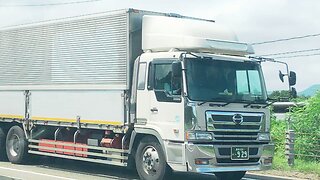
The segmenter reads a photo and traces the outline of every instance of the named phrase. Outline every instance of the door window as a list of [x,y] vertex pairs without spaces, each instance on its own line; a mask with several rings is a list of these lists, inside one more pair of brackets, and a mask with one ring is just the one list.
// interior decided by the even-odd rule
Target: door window
[[171,79],[172,77],[171,64],[155,64],[155,78],[154,83],[155,81],[155,85],[154,89],[157,90],[163,90],[169,93],[170,92],[172,88],[171,87]]
[[152,64],[153,68],[151,68],[151,70],[149,74],[149,78],[151,78],[150,84],[154,85],[153,86],[152,90],[153,89],[155,93],[156,97],[158,101],[171,102],[181,102],[181,96],[180,98],[181,92],[181,78],[177,79],[173,78],[172,75],[172,62],[168,62],[164,63],[165,62],[160,62],[158,63],[154,63]]

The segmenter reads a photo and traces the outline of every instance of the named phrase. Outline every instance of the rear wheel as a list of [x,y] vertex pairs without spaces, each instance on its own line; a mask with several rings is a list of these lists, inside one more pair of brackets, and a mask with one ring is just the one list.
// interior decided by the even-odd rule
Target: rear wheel
[[6,150],[9,161],[15,164],[21,164],[26,162],[28,154],[27,153],[28,149],[28,145],[24,132],[22,128],[18,126],[15,126],[11,127],[7,135],[6,142]]
[[6,151],[6,134],[4,129],[0,127],[0,160],[2,161],[7,159],[6,156],[7,158]]
[[246,172],[247,171],[238,171],[234,172],[221,172],[215,173],[215,177],[216,176],[218,180],[241,180],[244,176]]
[[139,145],[137,149],[135,160],[136,164],[136,168],[139,175],[142,180],[161,180],[165,178],[165,176],[169,176],[170,170],[167,166],[167,164],[165,160],[165,156],[161,146],[157,140],[158,139],[156,139],[152,137],[146,137],[141,140]]

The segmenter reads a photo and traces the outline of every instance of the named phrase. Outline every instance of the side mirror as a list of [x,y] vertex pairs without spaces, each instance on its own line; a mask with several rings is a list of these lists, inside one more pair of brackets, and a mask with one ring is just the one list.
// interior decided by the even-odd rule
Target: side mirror
[[172,77],[177,78],[181,77],[182,75],[182,66],[180,61],[174,61],[172,64]]
[[290,90],[290,96],[293,98],[297,98],[297,92],[295,88],[293,86]]
[[290,71],[289,76],[289,84],[290,86],[294,86],[296,83],[296,73],[292,71]]
[[279,79],[283,82],[284,82],[284,78],[282,78],[286,75],[284,74],[279,70]]

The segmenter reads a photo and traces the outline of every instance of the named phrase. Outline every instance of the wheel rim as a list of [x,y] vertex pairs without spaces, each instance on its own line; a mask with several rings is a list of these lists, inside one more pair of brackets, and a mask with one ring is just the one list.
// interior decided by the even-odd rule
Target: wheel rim
[[12,156],[17,156],[19,154],[20,150],[20,137],[19,139],[18,135],[14,134],[10,137],[9,142],[9,151]]
[[144,148],[142,159],[143,169],[146,174],[150,175],[154,175],[158,173],[160,169],[159,155],[157,150],[152,146],[148,146]]

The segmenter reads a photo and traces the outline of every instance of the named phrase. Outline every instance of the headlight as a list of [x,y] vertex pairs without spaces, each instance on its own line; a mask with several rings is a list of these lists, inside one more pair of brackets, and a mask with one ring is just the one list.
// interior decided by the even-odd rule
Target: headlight
[[189,140],[212,140],[213,138],[211,133],[207,132],[187,132],[186,135],[186,139]]
[[268,133],[259,133],[258,136],[258,140],[261,141],[270,141],[270,134]]
[[269,132],[268,124],[267,120],[267,116],[265,113],[262,117],[261,122],[261,132]]

